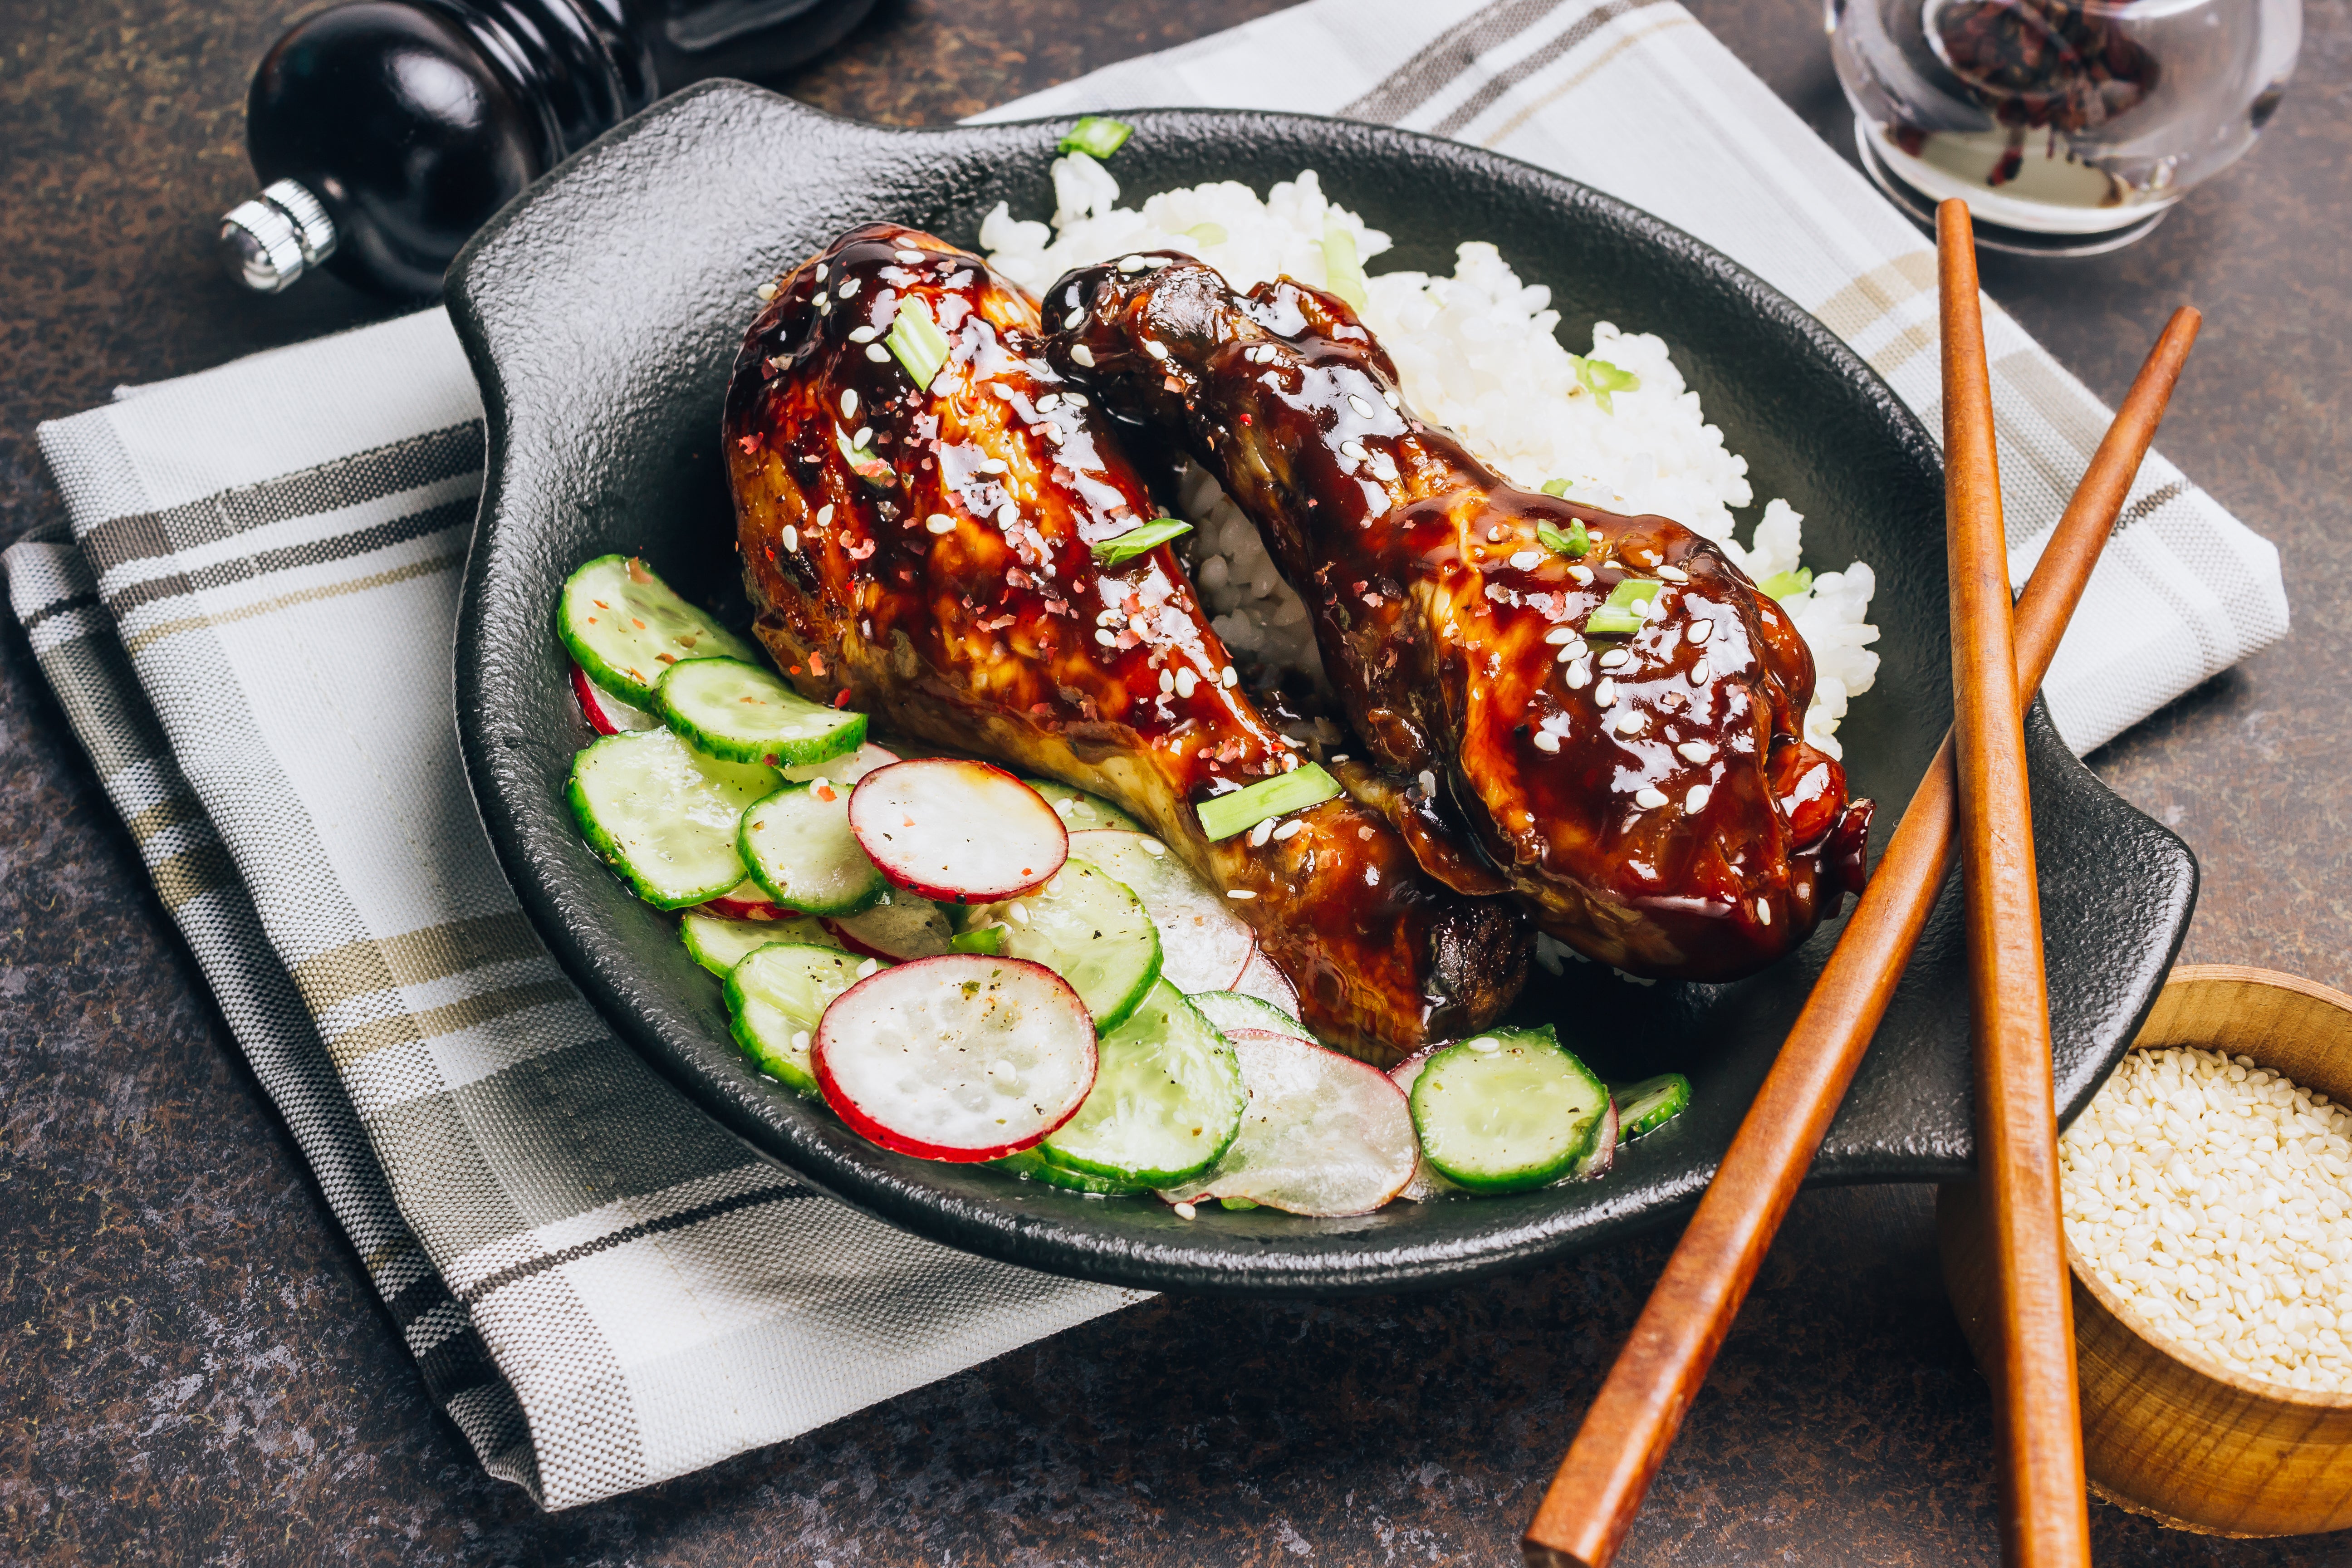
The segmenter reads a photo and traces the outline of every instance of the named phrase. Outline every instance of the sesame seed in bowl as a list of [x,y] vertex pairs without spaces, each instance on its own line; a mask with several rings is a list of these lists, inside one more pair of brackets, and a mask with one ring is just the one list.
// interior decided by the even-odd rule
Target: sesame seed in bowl
[[[2352,996],[2294,976],[2228,964],[2175,968],[2129,1053],[2060,1140],[2061,1198],[2070,1272],[2086,1477],[2100,1498],[2177,1528],[2231,1536],[2289,1536],[2352,1528]],[[1980,1366],[1998,1358],[1997,1289],[1977,1185],[1956,1182],[1938,1194],[1938,1230],[1948,1289]]]

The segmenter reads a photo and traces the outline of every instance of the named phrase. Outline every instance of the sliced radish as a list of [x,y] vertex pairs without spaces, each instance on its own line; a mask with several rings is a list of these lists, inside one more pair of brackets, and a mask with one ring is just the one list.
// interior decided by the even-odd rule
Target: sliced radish
[[895,884],[929,899],[965,904],[1014,898],[1036,890],[1058,871],[1068,856],[1069,832],[1049,802],[1012,774],[983,762],[933,757],[900,763],[876,770],[859,781],[849,804],[850,826],[868,856]]
[[1254,949],[1251,958],[1232,987],[1233,991],[1262,1000],[1295,1020],[1300,1017],[1300,1005],[1297,989],[1288,977],[1261,949]]
[[1023,960],[950,953],[881,971],[843,993],[825,1011],[811,1050],[814,1074],[825,1100],[852,1128],[886,1148],[922,1158],[952,1162],[990,1161],[1034,1146],[1075,1115],[1094,1082],[1098,1062],[1093,1024],[1074,990],[1047,967]]
[[952,951],[953,930],[944,912],[932,903],[893,889],[881,902],[854,915],[827,918],[825,923],[851,951],[897,963],[947,954]]
[[747,879],[726,895],[708,901],[700,907],[705,912],[721,919],[746,921],[788,921],[797,918],[800,912],[775,903],[754,879]]
[[1385,1075],[1364,1063],[1282,1035],[1238,1029],[1226,1036],[1237,1054],[1250,1099],[1238,1136],[1206,1178],[1160,1194],[1170,1202],[1233,1198],[1305,1215],[1339,1216],[1372,1212],[1402,1192],[1413,1176],[1418,1150],[1406,1099]]
[[1162,976],[1185,994],[1240,989],[1238,982],[1257,950],[1254,932],[1233,911],[1233,902],[1201,882],[1162,842],[1145,834],[1100,828],[1071,834],[1069,853],[1094,864],[1132,890],[1144,905],[1161,936]]
[[571,681],[577,701],[589,726],[600,736],[629,731],[643,731],[663,727],[659,717],[626,703],[596,687],[582,668],[575,663],[571,668]]
[[1592,1148],[1579,1162],[1568,1180],[1593,1179],[1606,1174],[1612,1165],[1614,1153],[1620,1142],[1621,1118],[1612,1096],[1597,1131]]
[[898,753],[871,742],[864,742],[854,752],[821,763],[783,767],[780,771],[784,778],[797,782],[827,781],[839,784],[855,784],[866,774],[901,760]]
[[[1417,1142],[1413,1176],[1397,1196],[1406,1201],[1422,1202],[1466,1191],[1434,1170],[1418,1152]],[[1408,1099],[1427,1061],[1449,1041],[1424,1047],[1391,1068],[1387,1076]]]

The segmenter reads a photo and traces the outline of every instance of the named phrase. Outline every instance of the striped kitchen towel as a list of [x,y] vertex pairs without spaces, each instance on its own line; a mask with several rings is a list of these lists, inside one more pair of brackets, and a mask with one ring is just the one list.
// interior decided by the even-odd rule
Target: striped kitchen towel
[[[812,1195],[695,1110],[611,1036],[538,943],[499,874],[475,815],[455,749],[449,660],[458,578],[481,477],[481,405],[445,315],[434,310],[133,392],[40,433],[70,517],[6,552],[11,605],[263,1085],[279,1108],[441,1403],[492,1469],[560,1508],[678,1474],[793,1434],[1138,1299],[945,1252]],[[1112,68],[1002,113],[1178,101],[1287,107],[1388,120],[1487,143],[1627,196],[1740,258],[1850,338],[1936,427],[1931,254],[1911,231],[1671,0],[1323,0],[1181,50]],[[2078,747],[2092,746],[2285,629],[2275,554],[2158,458],[2151,459],[2050,683],[2062,726]],[[2105,421],[2097,403],[1997,311],[1989,318],[2017,559],[2027,564]]]

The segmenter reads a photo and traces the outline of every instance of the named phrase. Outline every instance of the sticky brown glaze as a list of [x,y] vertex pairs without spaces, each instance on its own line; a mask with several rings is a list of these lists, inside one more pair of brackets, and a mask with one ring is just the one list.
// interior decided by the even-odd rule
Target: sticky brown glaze
[[[1402,826],[1433,876],[1475,890],[1469,849],[1532,908],[1541,927],[1585,953],[1641,975],[1716,980],[1747,973],[1790,951],[1862,881],[1870,803],[1848,801],[1841,765],[1800,738],[1814,680],[1811,653],[1786,615],[1706,539],[1664,517],[1623,517],[1510,486],[1447,432],[1419,420],[1402,401],[1392,363],[1343,300],[1283,279],[1239,296],[1208,266],[1166,252],[1074,271],[1048,291],[1046,357],[1128,416],[1174,430],[1258,524],[1276,562],[1312,609],[1326,670],[1388,780],[1350,785]],[[1588,632],[1591,616],[1629,577],[1660,583],[1654,616],[1627,637]],[[1577,554],[1545,545],[1540,524],[1571,539],[1581,523],[1591,542]]]
[[[872,225],[853,231],[785,277],[749,331],[730,386],[723,427],[743,566],[762,643],[803,695],[871,712],[887,728],[1045,773],[1105,795],[1150,826],[1213,887],[1252,895],[1233,904],[1299,991],[1310,1025],[1327,1039],[1385,1064],[1433,1037],[1482,1026],[1507,1006],[1524,977],[1528,931],[1508,905],[1466,900],[1422,873],[1408,846],[1375,814],[1343,797],[1294,815],[1297,833],[1254,847],[1243,837],[1211,845],[1199,829],[1197,803],[1298,765],[1299,752],[1247,696],[1180,564],[1164,545],[1099,570],[1090,548],[1157,517],[1145,486],[1111,442],[1108,420],[1039,354],[1035,306],[976,258],[917,231]],[[922,389],[887,346],[898,312],[927,310],[951,348],[947,365]]]

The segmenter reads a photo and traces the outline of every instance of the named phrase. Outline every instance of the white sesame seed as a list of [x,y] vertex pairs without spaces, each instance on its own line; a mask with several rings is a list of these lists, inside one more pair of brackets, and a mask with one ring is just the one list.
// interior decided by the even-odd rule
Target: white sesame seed
[[1704,810],[1711,797],[1712,786],[1706,784],[1693,784],[1686,793],[1685,799],[1685,809],[1686,813],[1695,815]]
[[864,325],[853,329],[846,334],[848,341],[859,343],[869,343],[875,341],[878,334],[877,329],[870,325]]
[[1019,508],[1013,500],[1009,499],[1001,504],[994,515],[994,521],[1000,531],[1009,532],[1019,525],[1021,519]]
[[1190,1221],[1197,1217],[1197,1208],[1192,1203],[1186,1201],[1180,1201],[1172,1205],[1172,1210],[1180,1218]]
[[1570,576],[1581,586],[1590,586],[1595,578],[1591,569],[1581,564],[1571,564],[1568,569]]
[[1537,748],[1549,753],[1557,753],[1562,743],[1559,735],[1552,730],[1539,728],[1533,733],[1532,742]]
[[1222,685],[1229,689],[1238,685],[1238,675],[1235,668],[1228,665],[1221,671],[1220,678]]
[[1397,392],[1392,389],[1383,391],[1383,399],[1392,410],[1401,410],[1402,406],[1401,397]]
[[1685,634],[1685,640],[1694,646],[1702,645],[1708,640],[1714,628],[1712,620],[1702,617],[1695,619],[1686,626]]
[[879,363],[888,363],[891,357],[890,351],[881,343],[872,343],[866,347],[866,355],[870,361]]
[[910,266],[919,265],[924,259],[924,255],[921,251],[911,248],[901,248],[895,252],[896,258],[903,264]]
[[1294,818],[1283,823],[1272,836],[1275,841],[1286,841],[1302,832],[1307,826],[1303,819]]
[[1544,634],[1544,642],[1553,645],[1565,645],[1579,641],[1579,635],[1572,626],[1554,626]]
[[1166,849],[1165,845],[1155,839],[1147,838],[1140,841],[1140,847],[1148,853],[1156,858],[1165,857]]
[[1194,669],[1187,667],[1177,669],[1175,676],[1175,685],[1178,697],[1188,699],[1192,696],[1199,681],[1199,676]]
[[1565,677],[1566,685],[1571,689],[1581,689],[1591,679],[1591,669],[1589,662],[1580,658],[1569,664]]
[[1685,571],[1670,564],[1661,564],[1656,569],[1656,574],[1664,581],[1680,584],[1687,583],[1690,579]]
[[855,972],[858,978],[869,977],[878,970],[878,962],[869,956],[859,964]]
[[1675,748],[1679,754],[1694,763],[1704,763],[1712,756],[1712,748],[1706,742],[1695,740],[1682,742]]
[[1755,900],[1754,906],[1759,923],[1769,926],[1772,921],[1772,910],[1769,900],[1760,896]]
[[1163,668],[1160,673],[1160,689],[1164,694],[1172,693],[1175,689],[1175,679],[1172,672]]
[[1358,394],[1349,393],[1347,399],[1354,412],[1361,418],[1368,420],[1377,417],[1375,408],[1370,402]]
[[1704,685],[1710,678],[1711,672],[1707,659],[1702,658],[1695,661],[1689,673],[1689,679],[1693,685]]
[[1165,362],[1169,357],[1169,351],[1165,344],[1156,340],[1148,340],[1143,345],[1144,352],[1150,357],[1159,361]]
[[830,264],[821,261],[814,266],[814,275],[816,281],[822,283],[827,279]]
[[1469,1050],[1482,1054],[1490,1054],[1500,1050],[1501,1041],[1492,1037],[1479,1037],[1465,1043]]
[[1074,307],[1064,318],[1064,330],[1074,330],[1081,324],[1087,316],[1084,307]]
[[845,279],[835,290],[837,297],[845,300],[852,297],[858,291],[862,280],[855,277]]
[[1667,805],[1667,796],[1654,786],[1645,785],[1636,792],[1634,799],[1636,805],[1645,810],[1654,810]]
[[862,426],[852,435],[851,445],[853,448],[866,447],[870,444],[873,432],[870,426]]
[[829,526],[835,514],[834,503],[827,502],[819,508],[815,515],[816,525],[820,528]]
[[1599,682],[1595,689],[1594,699],[1597,705],[1604,709],[1615,706],[1617,688],[1614,679],[1604,677]]
[[772,282],[761,284],[755,291],[756,297],[764,302],[774,300],[779,291],[776,285]]
[[796,527],[787,524],[780,531],[779,542],[786,552],[796,552],[799,547],[799,533]]
[[1632,662],[1633,656],[1629,650],[1622,647],[1615,647],[1602,653],[1597,661],[1598,667],[1605,670],[1617,670]]
[[1367,455],[1366,449],[1360,441],[1351,438],[1341,440],[1338,449],[1342,456],[1358,462],[1363,461]]
[[1240,889],[1228,889],[1225,896],[1230,900],[1247,901],[1255,900],[1258,896],[1254,890]]
[[1509,557],[1509,563],[1514,569],[1521,571],[1530,571],[1541,563],[1542,556],[1540,552],[1534,551],[1524,551],[1516,552]]
[[1118,641],[1117,635],[1107,629],[1098,628],[1095,633],[1095,637],[1097,642],[1107,647],[1117,647]]
[[1148,258],[1139,255],[1129,255],[1121,258],[1118,263],[1118,270],[1124,274],[1133,275],[1147,269],[1150,264]]
[[1271,817],[1261,821],[1251,830],[1248,838],[1252,847],[1262,847],[1270,840],[1276,824]]
[[933,535],[944,535],[952,531],[955,527],[954,518],[943,513],[932,513],[926,519],[926,527]]
[[1082,393],[1073,390],[1066,390],[1060,395],[1064,405],[1076,407],[1083,407],[1087,405],[1089,400]]
[[1051,411],[1060,401],[1060,395],[1055,392],[1048,392],[1037,399],[1034,405],[1036,411],[1042,414]]
[[858,405],[858,397],[855,388],[845,388],[840,395],[839,405],[844,418],[856,418]]
[[1583,645],[1572,643],[1559,647],[1557,656],[1558,661],[1563,664],[1574,662],[1584,657],[1590,651]]
[[1618,715],[1614,721],[1614,727],[1620,734],[1629,736],[1638,733],[1646,726],[1647,717],[1638,710],[1629,709]]
[[1328,760],[1334,763],[1342,763],[1349,761],[1349,754],[1343,752],[1336,752],[1331,754]]
[[1091,368],[1096,364],[1095,357],[1090,348],[1082,342],[1070,346],[1069,354],[1073,362],[1082,366]]

